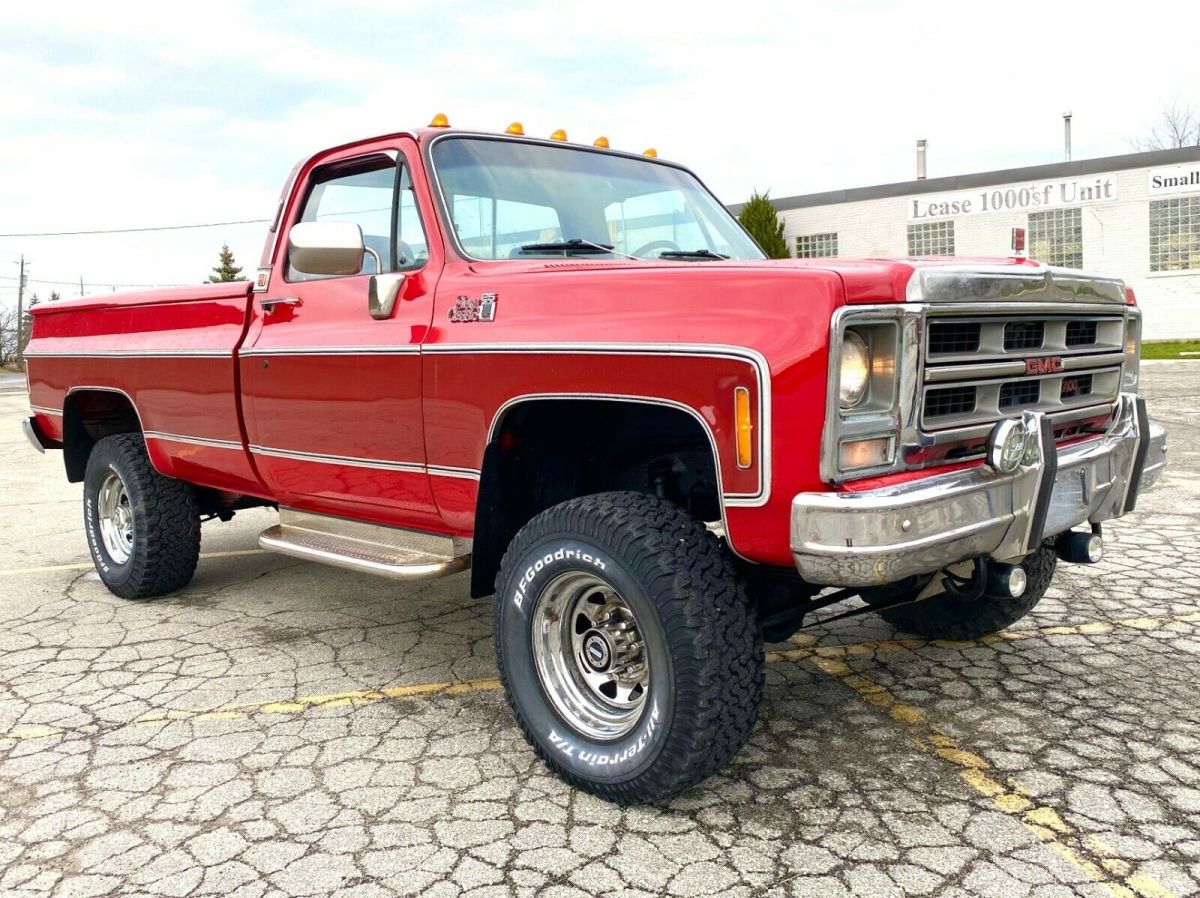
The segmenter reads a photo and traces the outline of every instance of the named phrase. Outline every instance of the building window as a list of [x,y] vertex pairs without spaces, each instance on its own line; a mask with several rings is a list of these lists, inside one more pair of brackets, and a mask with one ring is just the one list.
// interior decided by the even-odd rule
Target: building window
[[1150,268],[1151,272],[1190,270],[1200,270],[1200,195],[1150,201]]
[[951,256],[955,255],[954,222],[952,221],[925,222],[908,226],[908,255],[913,256],[940,255]]
[[796,236],[795,251],[796,258],[821,258],[838,256],[838,233],[818,233],[816,234]]
[[1030,213],[1028,217],[1029,254],[1031,258],[1052,265],[1073,268],[1083,268],[1081,208],[1063,208]]

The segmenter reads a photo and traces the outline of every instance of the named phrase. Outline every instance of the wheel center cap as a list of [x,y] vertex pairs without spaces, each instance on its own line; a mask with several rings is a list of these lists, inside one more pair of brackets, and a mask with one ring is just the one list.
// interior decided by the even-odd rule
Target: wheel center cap
[[607,671],[611,663],[612,653],[607,639],[598,632],[591,632],[585,638],[583,644],[583,654],[586,662],[594,671],[601,672]]

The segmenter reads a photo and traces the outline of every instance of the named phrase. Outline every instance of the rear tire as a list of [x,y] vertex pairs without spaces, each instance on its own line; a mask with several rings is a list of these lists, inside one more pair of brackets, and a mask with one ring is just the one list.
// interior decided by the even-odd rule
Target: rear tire
[[[930,639],[972,640],[1004,629],[1030,612],[1043,597],[1050,585],[1056,568],[1057,558],[1053,549],[1044,547],[1023,559],[1022,565],[1027,576],[1026,591],[1019,597],[987,592],[977,600],[961,600],[945,594],[913,604],[879,611],[878,615],[898,629]],[[864,591],[862,597],[870,604],[878,604],[895,599],[899,595],[917,596],[923,587],[924,583],[899,591],[885,587]]]
[[197,565],[201,537],[198,504],[190,484],[160,475],[150,464],[142,435],[130,433],[103,438],[91,449],[84,481],[84,522],[91,554],[103,584],[120,598],[137,599],[159,596],[180,589],[190,581]]
[[659,799],[697,784],[724,767],[746,742],[755,723],[764,686],[763,643],[746,590],[727,552],[703,525],[672,504],[638,493],[610,492],[568,501],[542,512],[521,529],[507,551],[497,579],[494,636],[498,665],[510,706],[526,738],[547,766],[570,784],[616,803],[629,804]]

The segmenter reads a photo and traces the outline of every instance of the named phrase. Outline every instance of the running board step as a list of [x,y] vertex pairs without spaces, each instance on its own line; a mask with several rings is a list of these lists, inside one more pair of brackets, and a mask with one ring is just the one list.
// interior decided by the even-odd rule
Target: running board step
[[259,545],[264,549],[295,557],[400,580],[421,580],[445,576],[466,569],[470,565],[471,540],[396,528],[341,518],[280,508],[280,523],[265,530],[259,537]]

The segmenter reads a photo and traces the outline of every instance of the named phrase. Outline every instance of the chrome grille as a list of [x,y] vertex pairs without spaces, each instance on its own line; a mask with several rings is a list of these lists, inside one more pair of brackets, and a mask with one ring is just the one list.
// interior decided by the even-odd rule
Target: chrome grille
[[942,417],[967,413],[974,411],[976,400],[976,391],[974,387],[951,387],[931,390],[926,394],[925,415],[929,418]]
[[1045,336],[1045,321],[1017,321],[1005,324],[1004,341],[1004,348],[1008,351],[1024,349],[1042,348]]
[[1006,411],[1011,409],[1029,407],[1037,404],[1040,397],[1040,381],[1018,381],[1001,384],[999,399],[999,408]]
[[981,329],[978,322],[932,322],[929,331],[929,352],[939,354],[973,352],[979,349]]
[[1067,323],[1065,342],[1067,347],[1086,346],[1096,343],[1098,331],[1098,322],[1094,320],[1074,320]]
[[1048,413],[1056,426],[1105,414],[1119,395],[1124,357],[1125,320],[1123,314],[987,314],[935,310],[927,317],[920,427],[940,444],[974,440],[986,435],[996,420],[1030,410]]

